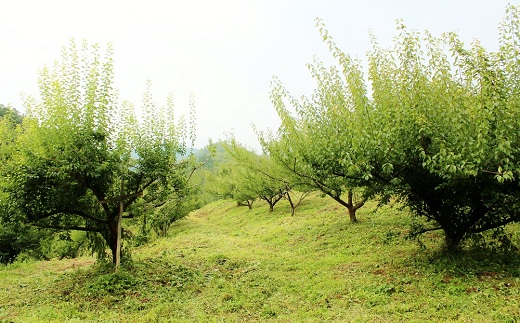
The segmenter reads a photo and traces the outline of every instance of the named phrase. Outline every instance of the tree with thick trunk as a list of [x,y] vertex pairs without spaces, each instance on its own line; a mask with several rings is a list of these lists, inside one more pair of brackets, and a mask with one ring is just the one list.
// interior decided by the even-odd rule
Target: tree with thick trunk
[[[90,237],[102,236],[106,244],[95,244],[99,253],[104,253],[104,248],[109,246],[114,263],[116,261],[118,229],[121,225],[120,217],[125,218],[129,209],[139,207],[134,203],[145,194],[147,202],[155,203],[159,200],[166,200],[171,192],[189,192],[183,188],[187,185],[189,160],[177,161],[177,155],[186,155],[186,135],[194,141],[194,123],[190,122],[188,131],[183,121],[176,125],[173,116],[173,101],[169,99],[165,108],[160,108],[153,102],[149,83],[143,98],[143,110],[138,119],[132,105],[127,102],[119,103],[113,85],[113,68],[110,45],[104,58],[100,56],[98,46],[84,43],[80,51],[72,40],[69,47],[64,49],[62,62],[55,65],[53,69],[43,68],[39,74],[40,98],[26,98],[25,103],[26,115],[16,142],[14,152],[2,170],[7,176],[3,193],[8,195],[9,208],[25,216],[25,221],[40,227],[57,230],[80,230],[88,232]],[[191,106],[191,117],[194,112],[192,101]]]
[[372,50],[368,52],[368,76],[364,75],[360,60],[353,58],[338,47],[320,19],[316,21],[322,37],[338,64],[329,67],[317,59],[307,66],[317,85],[312,95],[295,99],[276,78],[271,89],[271,99],[282,123],[276,133],[269,132],[259,135],[263,148],[280,163],[299,176],[306,179],[347,208],[354,220],[355,204],[341,200],[342,192],[355,188],[364,189],[364,196],[377,196],[388,202],[393,196],[409,207],[413,214],[426,217],[434,225],[417,231],[444,230],[446,249],[457,250],[463,240],[471,235],[520,221],[520,96],[520,37],[520,9],[509,4],[506,16],[499,28],[499,48],[497,52],[489,52],[477,41],[467,48],[455,33],[447,33],[438,37],[406,28],[402,21],[397,22],[398,33],[391,48],[381,48],[375,37],[371,36]]

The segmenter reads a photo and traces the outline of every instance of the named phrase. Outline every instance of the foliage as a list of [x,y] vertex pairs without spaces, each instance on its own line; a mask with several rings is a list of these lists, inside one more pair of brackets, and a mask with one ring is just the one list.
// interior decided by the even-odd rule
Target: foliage
[[[176,125],[173,113],[173,100],[169,98],[166,107],[157,107],[151,95],[149,82],[144,96],[141,117],[137,117],[133,105],[127,102],[119,104],[113,84],[113,65],[110,45],[104,58],[100,56],[98,45],[90,46],[85,41],[79,50],[72,40],[70,46],[63,50],[63,61],[55,64],[53,68],[42,68],[39,79],[40,100],[29,97],[24,100],[26,116],[22,124],[22,130],[16,141],[16,150],[12,154],[4,171],[6,175],[4,194],[8,194],[9,209],[23,217],[22,221],[32,223],[40,227],[58,230],[79,230],[88,232],[92,246],[102,255],[106,246],[110,248],[115,262],[120,206],[123,212],[130,211],[133,203],[143,196],[148,203],[155,203],[175,191],[180,199],[187,192],[186,169],[191,167],[188,161],[177,161],[177,155],[186,153],[187,139],[194,140],[193,117],[188,126],[182,117]],[[193,103],[190,110],[193,116],[194,110]],[[127,212],[126,217],[133,216]]]
[[[9,211],[8,206],[8,195],[0,189],[0,263],[9,263],[15,260],[18,255],[23,252],[31,252],[39,258],[43,256],[40,249],[40,243],[47,233],[38,233],[37,230],[19,222],[10,223],[2,219],[6,219]],[[21,123],[22,117],[13,109],[0,105],[0,170],[1,178],[0,187],[4,185],[4,178],[8,175],[5,170],[5,165],[10,159],[13,152],[13,146],[17,139],[19,132],[19,124]],[[13,213],[11,217],[16,217]]]
[[219,142],[218,146],[224,150],[220,153],[219,162],[211,170],[208,174],[209,180],[207,190],[209,191],[219,199],[233,199],[239,205],[246,205],[251,209],[255,200],[258,198],[254,173],[239,163],[230,152],[232,148],[228,142]]
[[[489,53],[476,40],[468,50],[453,32],[437,38],[428,33],[423,37],[416,31],[407,29],[402,22],[398,22],[398,34],[393,48],[383,49],[372,36],[373,49],[368,54],[370,84],[366,85],[361,63],[339,49],[320,20],[318,26],[325,42],[340,65],[327,68],[318,61],[308,67],[318,87],[310,99],[294,100],[277,80],[273,83],[272,100],[283,123],[277,134],[261,138],[265,148],[288,168],[325,188],[326,194],[339,196],[343,187],[362,187],[366,196],[379,195],[387,202],[392,196],[402,200],[415,215],[425,217],[435,224],[418,229],[417,234],[438,229],[444,230],[446,246],[451,250],[457,250],[461,241],[473,233],[478,233],[520,220],[520,137],[518,132],[520,116],[520,52],[520,24],[518,8],[509,5],[506,18],[500,27],[500,49],[495,53]],[[286,106],[287,101],[296,110],[293,116]]]
[[[359,186],[360,180],[343,171],[345,164],[342,160],[349,154],[345,147],[350,139],[348,135],[343,138],[343,132],[347,132],[353,126],[348,118],[350,111],[348,107],[349,95],[344,93],[345,85],[340,77],[336,68],[326,69],[321,62],[317,61],[308,67],[318,86],[310,98],[303,97],[300,101],[291,96],[285,89],[279,80],[275,79],[272,85],[271,99],[282,122],[277,133],[259,133],[259,138],[263,147],[276,162],[290,172],[298,186],[318,190],[329,196],[348,209],[350,220],[356,222],[356,211],[363,206],[371,191],[364,192],[357,190],[358,200],[354,198],[354,188]],[[293,107],[296,113],[296,117],[289,111],[289,107]],[[359,75],[352,75],[351,78],[359,78]]]
[[191,200],[187,203],[190,205],[189,209],[194,210],[199,208],[218,199],[216,186],[213,180],[216,177],[214,176],[221,164],[225,162],[228,157],[222,142],[217,142],[213,143],[211,140],[204,148],[195,150],[193,155],[196,171],[191,172],[189,180],[191,191],[192,189]]
[[228,152],[232,158],[233,162],[233,169],[240,174],[238,182],[236,184],[238,190],[246,190],[255,198],[259,198],[265,201],[269,206],[269,211],[272,212],[275,206],[285,195],[288,188],[288,183],[276,176],[277,169],[276,165],[272,160],[269,155],[258,155],[254,152],[242,146],[233,138],[226,147]]
[[3,105],[0,110],[3,113],[0,117],[0,168],[5,167],[5,163],[9,160],[13,149],[13,145],[17,138],[19,133],[19,123],[17,119],[10,109],[6,108],[4,110]]
[[[367,117],[375,122],[370,126],[371,133],[357,135],[357,140],[371,140],[376,148],[366,159],[370,160],[365,174],[395,193],[404,200],[414,213],[432,220],[445,232],[447,249],[456,249],[462,239],[473,233],[478,233],[520,220],[520,192],[519,188],[520,138],[517,131],[520,114],[520,89],[516,80],[520,77],[519,60],[520,44],[517,35],[520,29],[517,8],[510,6],[506,20],[501,24],[500,49],[495,53],[489,53],[476,41],[470,49],[466,49],[453,32],[436,39],[428,34],[424,39],[426,53],[422,53],[420,35],[400,25],[395,49],[381,50],[374,41],[374,49],[369,56],[371,85],[373,89],[373,100]],[[443,49],[448,48],[450,56]],[[429,227],[421,231],[433,229]]]
[[43,259],[47,258],[45,250],[42,249],[42,241],[48,237],[49,232],[41,231],[31,226],[20,223],[5,223],[0,220],[0,263],[5,264],[13,262],[20,254],[25,253],[37,259]]

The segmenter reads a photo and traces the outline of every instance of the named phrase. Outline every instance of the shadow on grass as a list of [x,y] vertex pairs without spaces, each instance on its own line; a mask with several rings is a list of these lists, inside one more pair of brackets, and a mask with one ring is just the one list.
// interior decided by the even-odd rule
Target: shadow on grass
[[520,277],[520,252],[516,251],[497,251],[490,248],[481,247],[458,251],[455,253],[447,251],[443,249],[431,250],[424,250],[417,255],[411,260],[414,266],[420,267],[429,272],[443,273],[449,273],[458,276],[477,276],[481,277],[485,276],[496,277]]

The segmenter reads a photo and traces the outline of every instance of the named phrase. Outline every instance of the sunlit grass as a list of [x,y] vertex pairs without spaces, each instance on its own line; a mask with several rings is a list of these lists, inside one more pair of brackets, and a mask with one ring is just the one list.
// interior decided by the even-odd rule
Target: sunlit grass
[[158,239],[132,251],[133,262],[128,264],[117,274],[106,264],[92,264],[92,259],[23,263],[0,267],[0,319],[8,322],[83,321],[126,322],[237,322],[250,321],[313,322],[348,321],[371,322],[420,321],[513,322],[520,319],[520,264],[518,255],[507,258],[466,252],[456,256],[448,256],[441,253],[442,234],[433,232],[421,238],[421,244],[405,239],[411,219],[407,213],[396,208],[386,207],[375,210],[374,202],[359,210],[359,223],[350,224],[346,210],[329,199],[312,196],[298,209],[295,216],[290,216],[289,206],[280,202],[272,213],[259,201],[251,211],[230,201],[218,201],[192,213],[189,217],[174,224],[167,238]]

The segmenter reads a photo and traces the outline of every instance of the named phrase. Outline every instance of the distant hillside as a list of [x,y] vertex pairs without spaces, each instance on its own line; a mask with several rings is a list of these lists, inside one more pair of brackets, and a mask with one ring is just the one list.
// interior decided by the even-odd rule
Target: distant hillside
[[223,146],[221,142],[216,142],[212,148],[213,151],[211,153],[208,146],[198,150],[194,151],[195,156],[199,162],[205,162],[205,169],[213,169],[217,165],[223,162],[225,158],[226,154],[225,148]]
[[2,104],[0,104],[0,118],[3,118],[6,114],[10,114],[12,115],[15,122],[19,124],[22,123],[23,119],[23,115],[17,110],[16,109],[7,107]]

